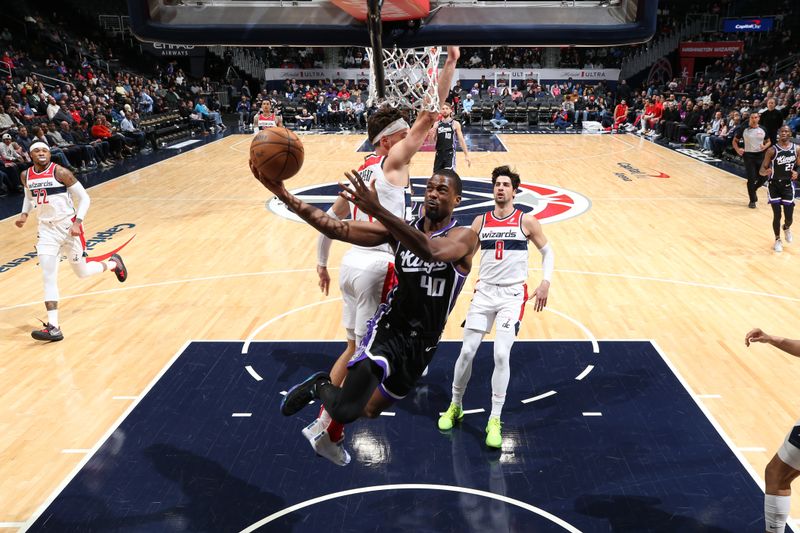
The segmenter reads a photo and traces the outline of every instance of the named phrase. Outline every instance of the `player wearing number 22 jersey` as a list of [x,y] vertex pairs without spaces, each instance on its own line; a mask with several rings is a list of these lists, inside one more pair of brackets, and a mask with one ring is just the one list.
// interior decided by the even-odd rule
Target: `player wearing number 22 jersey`
[[34,330],[31,334],[34,339],[45,341],[59,341],[64,338],[58,320],[58,310],[59,292],[57,282],[59,256],[65,254],[72,269],[78,277],[83,278],[109,270],[113,271],[120,282],[127,280],[127,270],[119,255],[113,254],[108,261],[97,261],[87,262],[85,253],[86,247],[83,229],[83,222],[90,204],[89,195],[70,171],[51,162],[50,147],[41,141],[31,144],[30,153],[34,165],[21,174],[25,195],[20,215],[15,224],[19,229],[25,225],[30,213],[34,211],[38,212],[38,237],[36,248],[44,285],[44,298],[48,319],[40,330]]

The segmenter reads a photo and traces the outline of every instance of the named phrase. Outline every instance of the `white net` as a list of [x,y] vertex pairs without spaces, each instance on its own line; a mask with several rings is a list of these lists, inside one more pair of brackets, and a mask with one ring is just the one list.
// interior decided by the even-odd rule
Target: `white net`
[[412,108],[418,111],[439,111],[438,82],[439,72],[438,65],[440,53],[440,47],[429,47],[422,49],[403,49],[395,48],[382,51],[383,56],[382,63],[385,79],[385,97],[382,99],[378,97],[375,72],[376,60],[371,48],[366,49],[370,65],[370,76],[368,105],[374,103],[379,106],[386,103],[395,107],[403,107]]

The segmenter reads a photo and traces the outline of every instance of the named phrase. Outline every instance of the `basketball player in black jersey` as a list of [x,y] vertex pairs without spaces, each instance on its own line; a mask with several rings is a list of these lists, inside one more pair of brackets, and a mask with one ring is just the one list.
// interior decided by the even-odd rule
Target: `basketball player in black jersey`
[[793,217],[795,190],[795,183],[798,177],[796,167],[798,162],[797,147],[791,140],[791,130],[789,126],[782,126],[778,131],[778,141],[776,145],[768,148],[759,172],[761,176],[768,177],[768,202],[771,206],[773,211],[773,229],[775,237],[773,248],[775,252],[782,252],[783,248],[780,236],[781,222],[781,205],[785,218],[783,228],[786,242],[791,243],[793,239],[791,229]]
[[454,170],[456,168],[455,139],[457,138],[464,153],[467,166],[472,166],[468,149],[462,133],[462,129],[460,123],[453,118],[453,109],[450,103],[444,103],[441,107],[441,119],[435,123],[430,133],[436,136],[436,154],[434,163],[433,172],[446,168]]
[[432,358],[450,311],[471,268],[472,257],[478,245],[478,236],[470,227],[457,227],[451,213],[461,200],[461,179],[453,170],[441,170],[428,179],[425,195],[425,217],[408,224],[381,206],[374,188],[367,188],[354,172],[346,174],[353,187],[344,189],[341,195],[375,218],[379,222],[341,221],[302,201],[287,191],[282,183],[272,181],[251,166],[254,175],[295,213],[326,236],[363,246],[375,246],[387,242],[396,246],[395,265],[398,282],[370,322],[366,335],[349,365],[349,371],[342,387],[333,386],[327,373],[318,372],[289,390],[280,407],[284,415],[292,415],[319,397],[333,419],[346,425],[363,416],[373,418],[410,392]]

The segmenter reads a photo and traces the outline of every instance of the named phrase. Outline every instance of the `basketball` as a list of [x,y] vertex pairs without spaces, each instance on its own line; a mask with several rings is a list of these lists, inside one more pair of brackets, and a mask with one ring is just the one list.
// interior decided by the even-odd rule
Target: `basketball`
[[263,130],[257,134],[251,142],[250,151],[250,160],[264,177],[277,181],[283,181],[293,176],[301,169],[304,159],[304,148],[298,137],[290,130],[280,127],[271,127]]

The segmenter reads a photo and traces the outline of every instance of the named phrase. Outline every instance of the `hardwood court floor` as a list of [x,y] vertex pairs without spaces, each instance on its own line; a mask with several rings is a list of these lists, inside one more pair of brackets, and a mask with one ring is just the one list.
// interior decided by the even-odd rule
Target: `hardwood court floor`
[[[315,231],[265,210],[270,193],[251,177],[247,166],[248,137],[235,135],[90,189],[92,204],[86,223],[89,236],[123,223],[136,224],[95,249],[103,253],[137,234],[123,253],[131,275],[123,286],[110,274],[79,281],[64,264],[60,275],[62,342],[44,346],[28,336],[38,317],[44,318],[40,273],[33,260],[0,274],[0,521],[9,526],[27,520],[103,435],[188,339],[246,339],[259,325],[297,309],[263,329],[256,339],[340,339],[338,287],[326,298],[318,292],[315,270]],[[747,209],[744,180],[632,136],[546,135],[504,135],[507,153],[475,153],[469,170],[459,154],[459,170],[463,176],[488,176],[494,166],[510,163],[518,169],[524,181],[561,187],[589,197],[592,208],[577,217],[543,227],[557,254],[548,312],[527,314],[519,335],[525,339],[654,339],[684,377],[708,409],[761,478],[765,465],[800,412],[793,384],[800,381],[800,362],[769,346],[744,347],[744,334],[755,325],[777,335],[800,336],[793,317],[800,300],[800,290],[793,283],[800,255],[800,241],[776,255],[771,249],[771,215],[762,192],[758,210]],[[306,153],[305,167],[288,185],[293,188],[337,181],[344,169],[356,167],[364,154],[354,152],[363,136],[303,136]],[[0,263],[32,251],[37,230],[34,219],[21,231],[6,218],[0,242]],[[468,306],[473,273],[443,338],[460,340],[460,324]],[[434,153],[417,154],[411,175],[428,176]],[[530,286],[539,283],[539,255],[532,253]],[[346,245],[335,244],[330,264],[337,265]],[[794,499],[793,516],[800,516],[800,499]],[[663,172],[670,178],[646,177]]]

